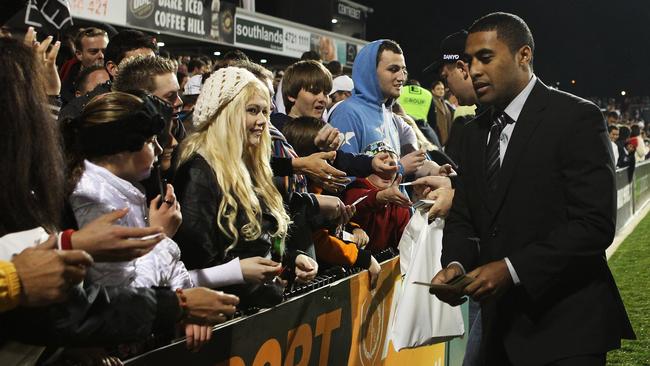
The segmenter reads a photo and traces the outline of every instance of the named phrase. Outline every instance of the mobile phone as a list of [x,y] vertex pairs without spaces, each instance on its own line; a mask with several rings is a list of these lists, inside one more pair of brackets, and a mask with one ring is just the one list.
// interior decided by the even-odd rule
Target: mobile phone
[[159,192],[161,198],[159,202],[158,203],[158,208],[161,206],[165,199],[166,195],[166,191],[167,187],[166,180],[162,179],[160,164],[157,160],[153,165],[152,174],[156,180],[158,188],[158,194]]
[[435,200],[432,200],[424,199],[416,202],[412,206],[414,209],[425,208],[432,206],[434,203],[435,205]]

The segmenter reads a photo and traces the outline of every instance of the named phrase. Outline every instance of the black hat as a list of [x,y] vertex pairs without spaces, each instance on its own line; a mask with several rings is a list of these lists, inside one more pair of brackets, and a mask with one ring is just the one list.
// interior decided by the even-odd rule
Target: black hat
[[432,64],[426,67],[423,71],[425,73],[432,72],[437,73],[444,64],[450,63],[454,63],[459,60],[461,60],[464,53],[466,39],[468,34],[466,30],[461,30],[446,37],[441,43],[440,48],[440,52]]

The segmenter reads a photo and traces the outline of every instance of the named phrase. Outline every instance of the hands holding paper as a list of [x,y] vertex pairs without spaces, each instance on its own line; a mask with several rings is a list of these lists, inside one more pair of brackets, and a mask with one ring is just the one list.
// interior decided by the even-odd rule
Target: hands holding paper
[[466,275],[463,275],[463,271],[459,264],[453,263],[436,274],[431,281],[430,288],[430,293],[435,295],[442,301],[454,306],[460,305],[466,301],[465,295],[476,301],[485,301],[491,299],[504,293],[508,288],[512,286],[513,282],[507,267],[505,260],[499,260],[484,265],[477,268]]

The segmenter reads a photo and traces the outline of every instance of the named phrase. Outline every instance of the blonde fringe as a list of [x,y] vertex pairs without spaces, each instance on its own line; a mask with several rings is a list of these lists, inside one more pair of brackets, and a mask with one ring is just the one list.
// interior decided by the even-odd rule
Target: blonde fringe
[[[212,118],[185,139],[181,146],[179,165],[187,161],[194,155],[198,153],[206,160],[214,172],[222,194],[216,218],[219,229],[232,241],[228,249],[235,247],[241,235],[245,241],[257,239],[262,235],[262,212],[260,200],[265,203],[267,208],[277,221],[278,225],[277,230],[271,235],[282,239],[286,236],[290,219],[285,209],[282,198],[273,183],[273,174],[270,166],[271,150],[271,138],[268,129],[264,130],[260,144],[256,147],[243,147],[247,144],[246,115],[246,105],[254,95],[260,95],[267,100],[271,100],[267,88],[259,82],[253,82],[248,85],[217,115]],[[246,224],[238,230],[236,225],[237,213],[242,211]]]

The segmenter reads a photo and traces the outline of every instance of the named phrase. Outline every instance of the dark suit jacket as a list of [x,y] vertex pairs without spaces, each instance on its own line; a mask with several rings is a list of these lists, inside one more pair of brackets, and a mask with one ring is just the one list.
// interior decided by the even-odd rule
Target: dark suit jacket
[[499,298],[482,304],[484,356],[488,365],[504,364],[497,360],[505,352],[515,365],[539,365],[572,355],[603,353],[620,346],[620,338],[633,338],[634,334],[605,257],[605,250],[611,243],[615,233],[615,179],[606,127],[601,112],[590,102],[560,91],[549,89],[539,80],[530,94],[516,123],[499,174],[497,192],[489,195],[485,184],[485,151],[491,120],[489,109],[466,125],[459,161],[461,169],[451,210],[444,229],[442,261],[443,267],[452,261],[459,261],[468,272],[480,265],[508,257],[522,282]]

